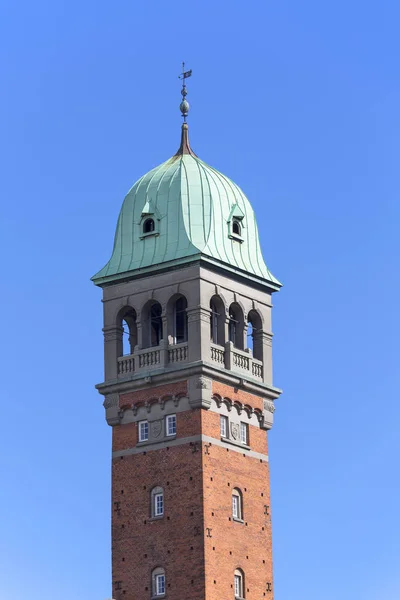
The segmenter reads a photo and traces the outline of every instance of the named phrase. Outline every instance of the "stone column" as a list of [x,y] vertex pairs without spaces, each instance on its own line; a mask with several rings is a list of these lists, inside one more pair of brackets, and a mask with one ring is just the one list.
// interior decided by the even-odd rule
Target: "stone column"
[[211,314],[210,309],[199,305],[195,308],[187,309],[188,319],[188,362],[204,361],[211,362],[210,317]]
[[263,373],[263,382],[267,384],[272,385],[272,334],[264,331],[256,332],[257,341],[262,344],[262,351]]
[[104,338],[104,369],[105,381],[116,379],[118,374],[117,367],[117,358],[122,355],[122,340],[123,328],[114,325],[103,328]]
[[[140,315],[138,316],[137,325],[137,348],[141,350],[144,346],[143,333],[144,333],[142,321],[142,316]],[[135,347],[135,351],[136,353],[136,349]]]
[[227,341],[225,345],[225,367],[228,371],[233,369],[233,352],[234,346],[233,342]]
[[243,348],[245,352],[248,348],[248,339],[247,335],[248,331],[248,324],[246,320],[244,321],[243,330]]

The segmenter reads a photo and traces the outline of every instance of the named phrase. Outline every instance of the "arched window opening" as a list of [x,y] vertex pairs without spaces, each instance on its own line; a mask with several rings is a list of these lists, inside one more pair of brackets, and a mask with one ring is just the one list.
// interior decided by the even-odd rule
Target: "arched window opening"
[[185,297],[181,296],[176,301],[174,305],[174,332],[173,337],[176,344],[182,343],[187,341],[187,301]]
[[241,234],[241,226],[239,221],[235,219],[234,218],[232,225],[232,233],[235,235],[240,236]]
[[223,303],[220,297],[214,296],[210,302],[210,338],[213,343],[219,345],[223,346],[225,342],[224,327],[224,320],[225,308]]
[[237,488],[234,488],[232,492],[232,515],[234,520],[243,521],[243,499],[241,491]]
[[234,589],[235,599],[241,599],[245,597],[244,592],[245,588],[244,585],[244,574],[242,570],[240,569],[236,569],[234,573]]
[[158,568],[154,569],[152,573],[152,596],[157,597],[164,596],[166,592],[166,583],[165,570],[159,566]]
[[158,303],[156,303],[151,306],[150,313],[150,346],[159,346],[161,340],[163,336],[162,311],[161,305]]
[[248,321],[247,334],[247,348],[251,349],[253,352],[253,339],[254,331],[253,326],[250,320]]
[[123,356],[134,354],[134,349],[138,342],[137,339],[137,330],[136,313],[134,309],[130,308],[126,308],[119,314],[119,320],[122,332],[121,341],[120,340],[118,355]]
[[143,226],[143,232],[144,234],[151,233],[155,231],[155,224],[154,219],[150,218],[149,218],[145,220]]
[[229,341],[232,342],[235,347],[239,349],[243,349],[243,338],[244,320],[243,313],[239,305],[234,303],[230,306],[229,313]]
[[254,310],[251,310],[248,315],[247,345],[247,347],[252,349],[254,358],[261,361],[263,358],[263,352],[262,329],[262,321],[260,316],[258,312]]
[[164,514],[164,495],[163,488],[159,486],[156,487],[151,490],[151,517],[153,518],[158,517],[162,517]]

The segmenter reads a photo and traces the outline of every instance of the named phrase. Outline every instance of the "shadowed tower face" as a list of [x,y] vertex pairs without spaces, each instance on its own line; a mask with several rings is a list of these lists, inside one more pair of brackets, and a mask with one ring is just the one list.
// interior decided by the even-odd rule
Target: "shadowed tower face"
[[126,196],[119,216],[112,255],[107,265],[92,278],[103,290],[105,381],[96,387],[103,396],[107,422],[112,428],[112,596],[117,600],[146,600],[162,598],[173,600],[273,599],[270,491],[267,434],[273,422],[274,402],[280,392],[272,383],[271,295],[281,287],[267,267],[262,256],[255,216],[249,201],[237,185],[198,158],[190,148],[187,123],[183,124],[179,151],[174,156],[139,179]]

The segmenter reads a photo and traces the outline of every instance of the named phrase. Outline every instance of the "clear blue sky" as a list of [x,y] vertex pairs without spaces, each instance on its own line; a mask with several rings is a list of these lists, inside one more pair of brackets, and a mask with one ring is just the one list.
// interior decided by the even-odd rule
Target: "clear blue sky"
[[2,423],[0,463],[0,597],[9,600],[103,600],[110,596],[110,429],[105,425],[102,400],[93,385],[102,380],[102,294],[88,280],[109,258],[117,215],[125,193],[138,177],[173,154],[179,145],[179,73],[182,59],[193,72],[189,85],[191,143],[199,156],[239,183],[252,202],[257,213],[266,263],[286,287],[274,298],[274,383],[283,389],[270,439],[276,600],[396,600],[400,599],[399,454],[399,274],[400,4],[394,0],[317,0],[168,2],[3,0],[0,7],[0,123],[2,307],[1,311]]

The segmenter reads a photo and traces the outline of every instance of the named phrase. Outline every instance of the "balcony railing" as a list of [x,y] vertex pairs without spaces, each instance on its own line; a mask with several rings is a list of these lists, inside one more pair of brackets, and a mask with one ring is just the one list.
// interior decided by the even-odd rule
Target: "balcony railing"
[[[187,362],[188,358],[188,342],[172,345],[162,344],[159,346],[139,350],[136,346],[134,354],[129,355],[118,358],[118,377],[123,378],[138,372],[162,368]],[[228,342],[225,347],[212,343],[210,345],[210,356],[211,360],[217,366],[228,370],[235,371],[259,380],[263,380],[263,362],[253,357],[251,350],[240,350],[234,347],[232,342]]]
[[134,372],[135,370],[135,360],[134,355],[127,355],[118,358],[118,376],[124,376]]
[[163,368],[173,364],[180,363],[187,361],[188,355],[188,345],[186,342],[181,344],[171,345],[160,344],[159,346],[139,350],[138,348],[135,348],[135,353],[130,355],[123,356],[118,358],[118,366],[117,373],[120,378],[142,371],[147,371],[151,369]]
[[211,360],[222,366],[225,366],[225,352],[224,348],[215,344],[211,343]]
[[180,343],[182,344],[177,344],[173,346],[168,346],[168,364],[174,363],[178,363],[187,361],[188,355],[188,343]]
[[262,361],[255,359],[252,355],[251,349],[244,351],[234,347],[232,342],[228,342],[225,347],[211,343],[210,348],[210,353],[211,361],[228,370],[235,371],[245,374],[257,379],[263,379],[263,365]]

